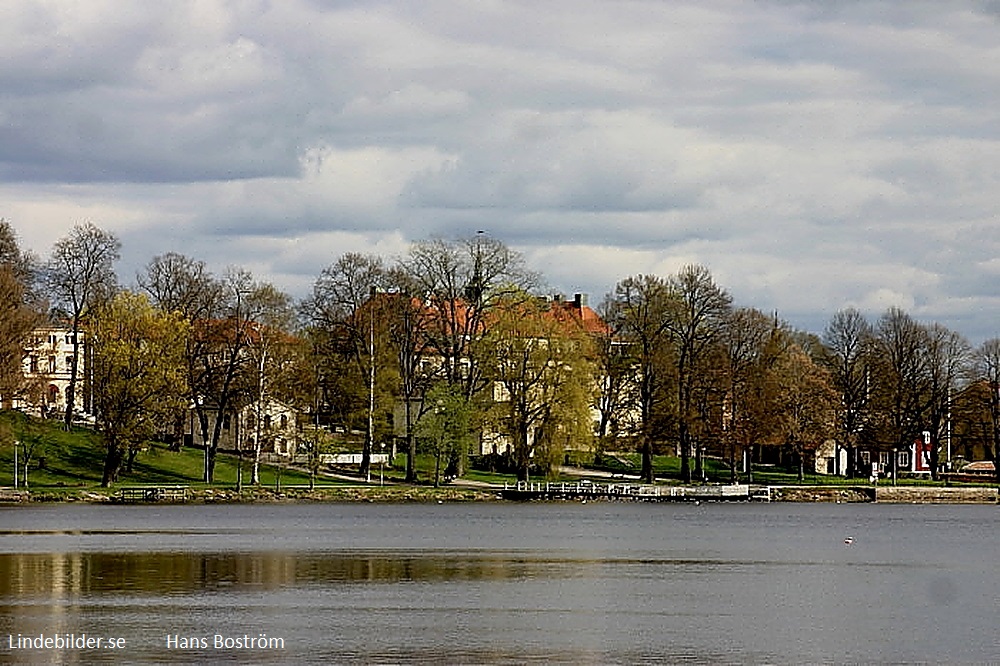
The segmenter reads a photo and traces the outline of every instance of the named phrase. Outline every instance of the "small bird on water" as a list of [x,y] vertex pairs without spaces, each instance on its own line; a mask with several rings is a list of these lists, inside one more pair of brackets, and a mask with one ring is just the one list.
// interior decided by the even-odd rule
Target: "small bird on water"
[[852,545],[854,542],[854,537],[850,536],[849,536],[844,539],[844,543],[847,545]]

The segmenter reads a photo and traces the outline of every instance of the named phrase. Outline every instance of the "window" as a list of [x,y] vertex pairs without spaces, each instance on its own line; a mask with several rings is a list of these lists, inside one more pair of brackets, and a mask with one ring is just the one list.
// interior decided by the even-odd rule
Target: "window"
[[866,450],[861,452],[861,460],[864,466],[870,466],[871,462],[870,452]]
[[230,415],[226,414],[223,418],[223,429],[227,431],[230,429],[231,425],[231,420]]
[[72,356],[74,355],[70,355],[66,356],[66,366],[67,371],[71,371],[74,357]]
[[29,362],[30,372],[34,374],[39,374],[39,360],[37,356],[30,356]]
[[283,414],[280,417],[280,428],[284,430],[285,429],[287,429],[288,423],[288,419],[287,415]]
[[48,373],[52,374],[56,372],[56,357],[51,355],[48,359]]
[[909,469],[910,465],[910,455],[908,451],[899,451],[897,455],[897,464],[899,468],[904,469]]

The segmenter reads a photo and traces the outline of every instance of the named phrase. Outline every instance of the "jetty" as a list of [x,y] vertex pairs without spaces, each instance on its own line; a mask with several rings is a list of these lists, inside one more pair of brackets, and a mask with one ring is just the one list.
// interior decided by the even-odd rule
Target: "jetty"
[[747,484],[676,486],[630,483],[600,483],[584,480],[571,482],[536,482],[520,481],[515,484],[505,483],[501,492],[503,498],[513,500],[596,499],[612,499],[638,501],[712,501],[716,502],[753,501],[771,501],[771,489],[767,486],[752,486]]
[[120,488],[113,500],[118,503],[128,504],[170,502],[179,503],[189,501],[189,487],[184,485],[172,485],[170,486],[132,486]]

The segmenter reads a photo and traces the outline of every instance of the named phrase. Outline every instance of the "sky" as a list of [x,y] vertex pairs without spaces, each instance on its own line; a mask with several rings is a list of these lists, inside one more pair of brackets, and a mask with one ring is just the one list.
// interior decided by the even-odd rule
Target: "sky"
[[591,0],[500,1],[192,0],[5,0],[0,7],[0,216],[12,223],[23,245],[43,258],[78,223],[91,222],[122,239],[119,279],[128,285],[152,257],[172,250],[203,261],[218,274],[235,265],[301,298],[322,270],[347,251],[400,257],[414,240],[471,236],[481,229],[522,253],[555,293],[586,293],[595,304],[628,275],[671,275],[687,264],[704,264],[736,304],[777,313],[798,328],[820,334],[835,311],[854,306],[873,318],[895,305],[921,321],[946,324],[975,343],[1000,334],[1000,6],[992,2],[597,1]]

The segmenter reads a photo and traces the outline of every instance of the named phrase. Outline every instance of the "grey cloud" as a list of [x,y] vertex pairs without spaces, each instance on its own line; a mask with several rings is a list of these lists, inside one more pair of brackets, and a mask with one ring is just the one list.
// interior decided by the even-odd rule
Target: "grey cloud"
[[171,248],[217,264],[244,264],[297,290],[342,250],[399,251],[409,240],[484,230],[529,253],[558,289],[604,295],[617,279],[636,272],[669,271],[689,261],[703,262],[746,304],[779,311],[815,327],[842,305],[911,305],[922,319],[939,315],[976,337],[997,326],[990,316],[1000,247],[995,225],[1000,167],[1000,63],[995,56],[996,15],[982,6],[932,3],[718,2],[644,2],[460,3],[449,0],[371,3],[311,0],[167,3],[10,0],[0,10],[0,177],[3,197],[26,224],[44,225],[49,239],[83,217],[121,230],[128,262],[135,267]]

